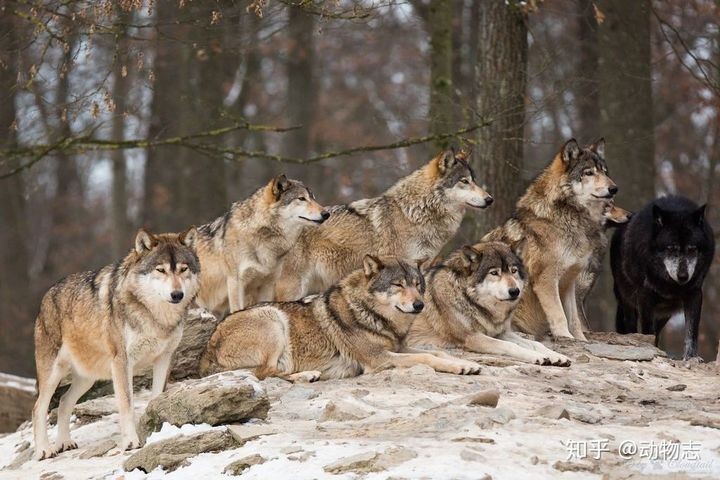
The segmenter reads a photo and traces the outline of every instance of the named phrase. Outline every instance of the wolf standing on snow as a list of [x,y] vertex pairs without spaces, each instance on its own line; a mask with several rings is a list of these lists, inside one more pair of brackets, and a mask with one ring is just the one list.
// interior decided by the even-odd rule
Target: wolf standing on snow
[[280,174],[244,201],[234,203],[227,213],[213,222],[199,227],[197,250],[203,269],[197,303],[213,312],[217,318],[222,318],[228,310],[234,312],[263,301],[273,300],[275,278],[280,260],[294,244],[303,227],[322,223],[329,217],[329,213],[315,201],[313,194],[302,182],[289,179]]
[[[78,448],[71,439],[69,429],[71,413],[76,401],[99,379],[112,379],[120,416],[121,442],[119,446],[123,450],[140,447],[134,423],[132,381],[133,371],[153,365],[152,395],[156,396],[164,390],[173,353],[180,341],[188,307],[198,291],[199,261],[194,249],[196,230],[192,228],[184,233],[153,235],[141,230],[137,234],[134,249],[121,261],[96,271],[70,275],[50,288],[43,298],[35,327],[35,355],[37,374],[38,397],[33,410],[33,424],[36,459],[50,458],[63,451]],[[60,381],[68,374],[72,374],[72,384],[60,400],[57,419],[58,435],[54,449],[49,444],[46,421],[49,402]]]
[[655,334],[657,347],[662,329],[673,314],[680,312],[684,313],[686,328],[684,360],[697,356],[698,333],[702,304],[702,284],[713,260],[715,244],[712,230],[705,218],[705,205],[699,207],[687,198],[676,196],[669,196],[652,201],[633,217],[628,224],[619,228],[613,237],[611,245],[611,265],[615,284],[614,289],[618,304],[616,319],[617,330],[621,333],[638,332],[638,323],[643,334]]
[[361,200],[331,208],[332,217],[319,228],[305,229],[283,261],[274,298],[279,301],[296,300],[308,294],[324,291],[350,272],[361,267],[364,255],[368,253],[377,255],[392,256],[411,262],[435,257],[443,246],[454,236],[460,225],[467,208],[485,208],[493,202],[493,198],[477,184],[475,176],[467,161],[467,152],[444,151],[425,166],[399,181],[379,197]]

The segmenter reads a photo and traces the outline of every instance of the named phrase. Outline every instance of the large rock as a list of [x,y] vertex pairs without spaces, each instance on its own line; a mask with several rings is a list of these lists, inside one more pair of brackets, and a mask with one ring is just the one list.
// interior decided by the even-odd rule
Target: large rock
[[231,371],[216,374],[202,379],[188,380],[171,386],[168,390],[149,402],[146,409],[139,422],[139,434],[143,442],[150,433],[159,430],[164,422],[177,426],[205,423],[215,425],[241,422],[253,418],[266,418],[270,404],[265,390],[255,377],[245,371]]
[[222,451],[240,447],[242,445],[225,429],[222,430],[214,430],[190,436],[181,435],[147,445],[133,454],[124,462],[123,467],[127,472],[135,469],[139,469],[145,472],[150,472],[159,466],[168,471],[172,471],[180,466],[188,459],[202,453]]
[[31,379],[0,373],[0,433],[14,432],[22,423],[30,418],[35,399],[35,381]]
[[[198,309],[191,311],[184,327],[182,339],[173,357],[170,374],[170,381],[177,381],[189,378],[199,378],[199,361],[209,339],[217,325],[217,320],[210,314]],[[112,382],[108,380],[98,381],[80,400],[81,402],[113,394]],[[137,372],[133,380],[133,386],[134,390],[150,388],[152,384],[152,368],[142,372]],[[65,378],[52,397],[50,408],[56,408],[62,395],[69,387],[70,378]]]

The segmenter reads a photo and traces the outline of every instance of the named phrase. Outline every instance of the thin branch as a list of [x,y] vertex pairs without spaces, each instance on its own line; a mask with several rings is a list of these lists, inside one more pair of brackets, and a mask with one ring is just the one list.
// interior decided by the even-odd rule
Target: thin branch
[[281,156],[262,151],[249,151],[237,148],[205,143],[196,143],[192,141],[203,138],[216,137],[234,130],[243,129],[259,131],[285,132],[299,127],[281,128],[249,124],[223,128],[184,136],[179,136],[163,139],[143,139],[119,141],[94,139],[87,136],[66,138],[50,145],[38,145],[22,149],[12,149],[0,150],[0,156],[13,157],[33,155],[31,160],[1,175],[0,179],[7,178],[29,168],[53,152],[58,151],[77,153],[92,151],[110,151],[124,149],[161,147],[166,146],[179,146],[211,154],[230,156],[235,160],[239,158],[258,158],[277,161],[282,163],[307,164],[321,161],[327,159],[347,156],[355,153],[396,149],[429,142],[456,137],[470,133],[491,124],[491,120],[484,120],[476,124],[451,132],[408,138],[387,144],[355,147],[348,149],[328,152],[306,159]]

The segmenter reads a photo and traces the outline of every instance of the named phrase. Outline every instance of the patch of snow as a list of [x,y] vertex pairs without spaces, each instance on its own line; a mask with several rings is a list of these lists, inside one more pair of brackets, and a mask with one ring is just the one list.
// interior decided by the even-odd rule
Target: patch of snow
[[180,435],[184,435],[188,436],[194,434],[212,430],[214,427],[206,423],[198,424],[185,424],[180,427],[164,422],[160,430],[152,433],[147,439],[146,443],[149,444],[153,443]]

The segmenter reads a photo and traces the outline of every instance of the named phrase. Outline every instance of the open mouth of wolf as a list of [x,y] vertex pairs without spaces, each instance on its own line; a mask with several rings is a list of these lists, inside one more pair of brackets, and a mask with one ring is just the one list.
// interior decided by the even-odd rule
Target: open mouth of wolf
[[318,224],[322,224],[324,221],[324,219],[316,219],[318,220],[308,218],[303,216],[300,216],[298,217],[304,220]]

